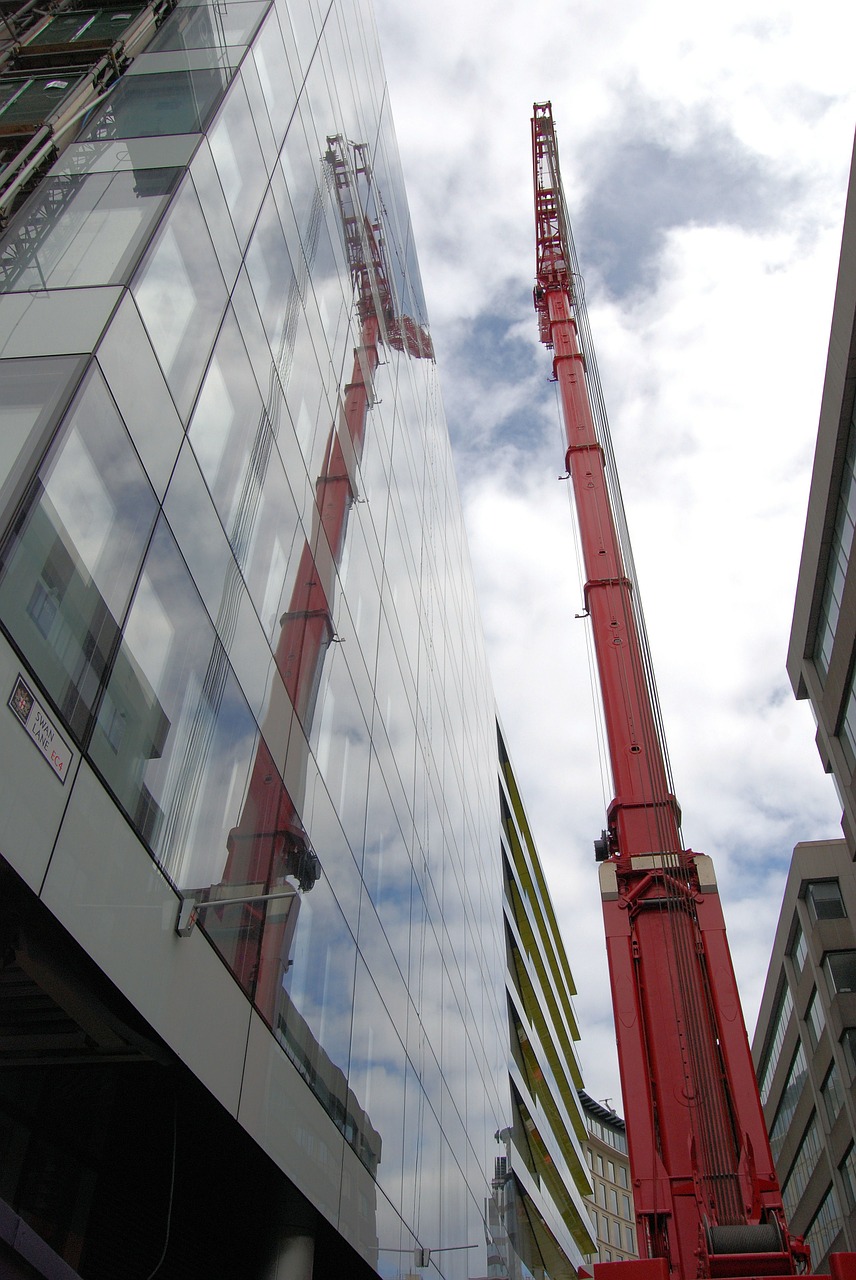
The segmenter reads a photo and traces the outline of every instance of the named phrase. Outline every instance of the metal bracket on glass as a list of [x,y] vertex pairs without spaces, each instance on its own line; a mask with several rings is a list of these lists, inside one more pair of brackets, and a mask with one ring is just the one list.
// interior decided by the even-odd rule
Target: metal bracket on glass
[[282,890],[265,894],[225,899],[216,898],[202,901],[192,896],[181,898],[175,929],[179,937],[189,937],[198,921],[200,912],[212,907],[253,904],[264,901],[279,900],[296,896],[297,890],[289,886]]

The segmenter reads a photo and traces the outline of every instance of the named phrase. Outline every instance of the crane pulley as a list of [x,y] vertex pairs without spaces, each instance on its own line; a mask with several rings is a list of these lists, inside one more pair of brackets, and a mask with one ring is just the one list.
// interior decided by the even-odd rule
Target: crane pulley
[[596,844],[640,1252],[646,1260],[638,1280],[654,1280],[792,1275],[809,1267],[807,1246],[788,1232],[749,1049],[711,859],[684,848],[638,595],[632,577],[632,562],[585,311],[574,246],[565,209],[551,104],[533,107],[532,132],[536,235],[535,303],[541,340],[551,348],[566,437],[566,466],[573,488],[586,581],[585,594],[597,664],[614,792],[602,838]]

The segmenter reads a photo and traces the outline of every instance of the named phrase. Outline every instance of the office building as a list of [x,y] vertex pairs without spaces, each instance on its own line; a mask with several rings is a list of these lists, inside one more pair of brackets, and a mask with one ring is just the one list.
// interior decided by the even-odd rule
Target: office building
[[625,1122],[608,1104],[595,1101],[582,1089],[580,1095],[587,1128],[585,1151],[594,1190],[589,1199],[589,1210],[596,1239],[597,1251],[589,1261],[601,1263],[632,1260],[638,1257],[635,1218]]
[[0,753],[0,1265],[11,1275],[93,1279],[341,1276],[570,1277],[591,1246],[570,972],[497,722],[378,41],[365,0],[245,0],[177,5],[156,3],[11,17],[0,82],[0,416]]
[[852,556],[854,523],[856,519],[856,304],[856,163],[851,168],[829,349],[788,658],[788,673],[798,698],[809,698],[817,724],[817,743],[824,768],[833,775],[843,806],[842,828],[852,855],[856,856],[856,605],[856,557]]
[[828,1272],[828,1253],[856,1249],[856,965],[856,871],[845,840],[801,843],[794,850],[753,1044],[753,1052],[776,1170],[782,1189],[784,1207],[792,1232],[804,1236],[811,1247],[813,1271]]

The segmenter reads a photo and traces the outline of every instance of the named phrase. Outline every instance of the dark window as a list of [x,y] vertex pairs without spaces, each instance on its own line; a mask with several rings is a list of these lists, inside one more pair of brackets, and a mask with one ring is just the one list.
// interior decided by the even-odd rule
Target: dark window
[[829,984],[831,994],[856,993],[856,950],[830,952],[825,955],[823,962]]
[[856,1028],[845,1028],[841,1037],[841,1043],[844,1049],[846,1060],[852,1079],[856,1079]]
[[812,881],[807,886],[805,895],[813,920],[844,918],[846,913],[842,899],[838,880]]
[[816,1048],[825,1024],[824,1011],[817,990],[813,989],[806,1014],[806,1021],[812,1046]]
[[821,1092],[824,1102],[830,1127],[834,1123],[841,1109],[844,1099],[840,1075],[837,1064],[833,1061],[827,1073],[821,1088]]
[[856,1205],[856,1147],[851,1143],[844,1158],[839,1165],[839,1170],[845,1195],[845,1201],[850,1212]]

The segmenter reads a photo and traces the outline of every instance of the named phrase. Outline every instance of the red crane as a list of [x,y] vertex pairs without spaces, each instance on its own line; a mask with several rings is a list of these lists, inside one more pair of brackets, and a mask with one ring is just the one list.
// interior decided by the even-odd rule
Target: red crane
[[[596,1273],[615,1265],[640,1267],[639,1280],[782,1276],[808,1269],[808,1249],[787,1228],[743,1019],[711,859],[683,846],[640,607],[629,570],[632,565],[583,303],[578,293],[575,251],[564,206],[551,104],[533,106],[532,135],[537,250],[534,299],[542,342],[552,349],[567,442],[566,466],[573,488],[586,576],[585,601],[592,628],[615,795],[596,849],[640,1249],[644,1263],[599,1264]],[[839,1274],[856,1274],[856,1255],[836,1255]]]

